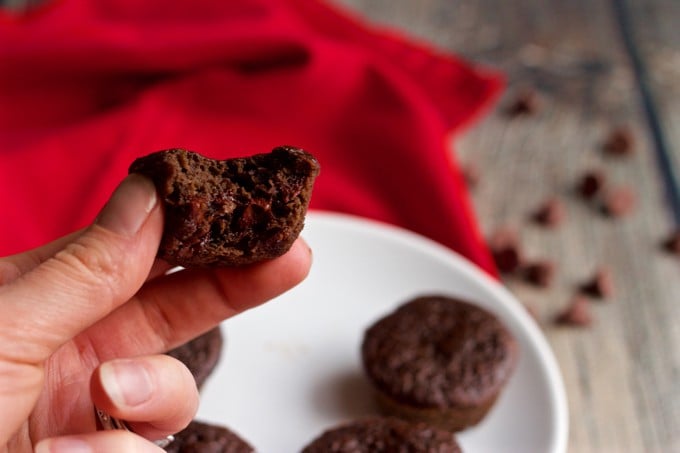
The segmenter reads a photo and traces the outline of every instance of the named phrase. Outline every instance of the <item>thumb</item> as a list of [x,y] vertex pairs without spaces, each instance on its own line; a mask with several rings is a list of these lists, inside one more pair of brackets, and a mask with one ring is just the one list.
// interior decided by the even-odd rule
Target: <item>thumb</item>
[[129,299],[142,285],[154,261],[162,231],[162,219],[153,182],[139,175],[130,175],[120,184],[92,226],[52,257],[8,285],[0,288],[0,305],[4,316],[0,323],[0,336],[3,346],[0,356],[24,362],[38,363],[44,360],[61,345]]
[[94,223],[73,241],[41,264],[10,283],[0,287],[0,345],[0,407],[13,409],[0,417],[0,446],[29,415],[42,389],[44,361],[60,346],[128,300],[142,285],[154,261],[162,231],[162,217],[153,183],[138,175],[130,175],[120,184]]

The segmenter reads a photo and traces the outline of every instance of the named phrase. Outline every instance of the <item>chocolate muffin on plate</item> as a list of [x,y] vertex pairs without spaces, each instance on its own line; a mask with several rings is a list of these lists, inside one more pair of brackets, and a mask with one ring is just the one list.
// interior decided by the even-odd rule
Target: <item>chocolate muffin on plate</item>
[[361,351],[364,368],[375,392],[377,402],[385,413],[409,420],[425,422],[447,430],[458,431],[478,423],[486,416],[512,374],[518,358],[518,346],[512,334],[496,316],[481,307],[457,298],[435,294],[416,298],[400,306],[392,313],[375,322],[365,333]]
[[172,453],[253,453],[255,450],[250,444],[241,438],[238,434],[224,426],[194,420],[182,431],[175,435],[175,440],[165,447],[166,451]]
[[462,451],[453,433],[436,428],[423,423],[413,423],[391,417],[371,417],[354,421],[329,429],[316,438],[303,449],[301,453],[428,453],[458,453]]

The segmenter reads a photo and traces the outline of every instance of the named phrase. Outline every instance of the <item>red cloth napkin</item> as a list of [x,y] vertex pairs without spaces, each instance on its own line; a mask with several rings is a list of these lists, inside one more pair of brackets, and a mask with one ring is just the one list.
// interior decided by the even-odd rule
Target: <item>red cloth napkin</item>
[[265,152],[280,144],[297,145],[315,154],[322,165],[310,208],[346,212],[410,228],[453,248],[493,274],[495,269],[478,231],[463,180],[447,149],[452,132],[458,132],[492,101],[502,85],[499,77],[389,31],[377,30],[318,0],[143,0],[58,0],[35,12],[19,16],[0,14],[0,255],[12,254],[41,244],[91,222],[134,158],[160,149],[183,147],[214,157],[225,158]]

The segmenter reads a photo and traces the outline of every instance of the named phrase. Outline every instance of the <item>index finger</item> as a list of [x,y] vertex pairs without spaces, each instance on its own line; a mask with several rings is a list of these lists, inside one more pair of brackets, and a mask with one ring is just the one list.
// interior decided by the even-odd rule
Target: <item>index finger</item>
[[196,270],[186,270],[157,279],[148,283],[128,302],[83,333],[100,360],[165,352],[210,329],[225,319],[270,300],[300,283],[308,274],[312,260],[310,247],[302,239],[298,239],[287,253],[278,258],[244,267]]

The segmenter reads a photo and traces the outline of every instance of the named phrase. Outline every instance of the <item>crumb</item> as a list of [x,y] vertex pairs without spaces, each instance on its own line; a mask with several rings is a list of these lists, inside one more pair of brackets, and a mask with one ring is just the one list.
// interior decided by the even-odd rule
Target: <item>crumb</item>
[[592,325],[592,317],[589,300],[585,297],[576,294],[565,309],[556,316],[555,323],[562,325],[566,325],[578,327],[586,327]]
[[632,132],[629,127],[624,126],[620,126],[615,128],[610,132],[603,145],[603,149],[607,154],[615,156],[627,156],[633,153],[634,149],[634,137]]
[[579,181],[577,189],[582,198],[587,199],[592,199],[603,189],[605,182],[605,174],[600,170],[595,169],[585,172]]
[[536,91],[529,89],[525,89],[517,94],[515,98],[507,108],[507,114],[512,117],[518,116],[535,114],[539,110],[540,102],[539,97]]
[[564,206],[560,199],[552,197],[544,202],[533,215],[533,218],[536,223],[549,227],[556,227],[563,223],[565,216],[565,211]]
[[524,277],[527,282],[539,287],[546,288],[550,286],[554,278],[555,270],[554,264],[550,261],[537,261],[527,265],[524,270]]
[[616,218],[625,216],[633,212],[636,204],[636,199],[632,190],[627,187],[618,187],[618,188],[610,190],[604,197],[602,201],[602,209],[605,214],[611,217]]
[[508,228],[501,228],[494,232],[488,241],[488,245],[499,272],[503,274],[511,274],[517,271],[520,267],[522,260],[521,254],[516,233],[512,230]]
[[596,271],[590,280],[581,286],[581,291],[586,294],[602,299],[610,298],[614,292],[614,285],[611,271],[607,267],[602,267],[596,270]]

